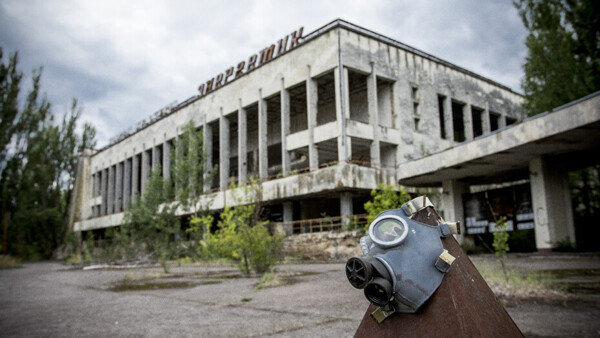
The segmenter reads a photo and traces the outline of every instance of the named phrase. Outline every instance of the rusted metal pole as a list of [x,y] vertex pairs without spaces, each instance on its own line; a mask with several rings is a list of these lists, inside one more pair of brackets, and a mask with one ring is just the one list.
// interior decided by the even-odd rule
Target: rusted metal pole
[[[369,306],[356,332],[354,337],[523,337],[521,332],[493,293],[468,257],[462,250],[453,236],[442,238],[443,247],[456,258],[437,291],[433,295],[415,314],[395,313],[378,325],[370,316],[377,308],[373,305]],[[440,218],[434,208],[429,206],[416,212],[413,216],[414,220],[431,225],[436,225],[440,224]]]

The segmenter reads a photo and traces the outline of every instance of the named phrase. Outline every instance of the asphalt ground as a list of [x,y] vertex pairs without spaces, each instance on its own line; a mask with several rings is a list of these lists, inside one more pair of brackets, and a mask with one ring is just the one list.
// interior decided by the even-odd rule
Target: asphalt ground
[[[298,337],[347,337],[353,335],[369,305],[361,292],[351,287],[344,276],[344,263],[281,265],[276,269],[287,278],[288,285],[255,290],[259,277],[242,277],[236,268],[204,265],[174,267],[168,276],[163,275],[160,268],[114,269],[81,270],[55,262],[25,263],[23,268],[0,270],[0,336],[5,337],[180,337],[238,337],[271,336]],[[549,300],[537,299],[509,304],[507,310],[524,334],[533,337],[600,336],[600,301],[597,294],[585,294],[571,299]],[[600,269],[600,258],[596,255],[512,255],[508,257],[508,265],[522,270],[573,269]],[[476,265],[495,261],[492,255],[471,257]]]

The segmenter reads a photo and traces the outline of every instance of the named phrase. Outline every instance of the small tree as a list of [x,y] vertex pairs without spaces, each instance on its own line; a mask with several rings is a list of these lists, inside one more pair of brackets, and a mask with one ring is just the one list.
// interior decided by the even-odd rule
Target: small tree
[[[252,178],[248,184],[237,186],[232,182],[230,186],[232,198],[237,206],[226,205],[217,224],[218,229],[214,235],[206,234],[204,237],[205,247],[213,254],[238,261],[240,270],[247,274],[252,270],[258,273],[263,273],[278,262],[278,253],[281,248],[281,236],[273,236],[269,234],[268,230],[265,226],[267,222],[260,220],[259,216],[262,191],[256,180]],[[212,219],[193,216],[191,223],[206,226],[208,222],[212,223]]]
[[495,223],[495,227],[496,231],[493,233],[493,243],[492,243],[498,262],[500,262],[505,277],[508,282],[508,272],[505,265],[505,260],[506,254],[510,249],[508,244],[509,234],[507,230],[507,224],[506,217],[502,216]]
[[379,184],[377,189],[371,191],[372,200],[365,203],[363,208],[368,212],[367,227],[376,219],[378,214],[387,210],[400,208],[405,203],[411,199],[409,194],[404,189],[401,185],[397,190],[393,185]]
[[171,184],[170,180],[161,178],[160,166],[152,171],[142,196],[126,210],[123,222],[116,236],[118,242],[125,250],[125,257],[139,257],[140,253],[145,254],[148,259],[160,262],[165,272],[168,273],[167,261],[175,255],[177,247],[177,241],[181,235],[181,231],[179,219],[175,214],[176,205],[169,203]]

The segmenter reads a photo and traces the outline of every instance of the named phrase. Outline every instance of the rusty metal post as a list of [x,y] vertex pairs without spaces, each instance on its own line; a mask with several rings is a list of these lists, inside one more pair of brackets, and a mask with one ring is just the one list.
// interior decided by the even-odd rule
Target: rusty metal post
[[[437,291],[433,295],[415,314],[395,313],[380,324],[370,317],[377,308],[373,305],[369,306],[354,336],[357,337],[523,337],[521,332],[493,293],[468,257],[462,250],[452,235],[442,239],[443,247],[456,258]],[[431,225],[436,225],[440,224],[440,218],[434,208],[429,206],[416,212],[413,216],[414,220]]]

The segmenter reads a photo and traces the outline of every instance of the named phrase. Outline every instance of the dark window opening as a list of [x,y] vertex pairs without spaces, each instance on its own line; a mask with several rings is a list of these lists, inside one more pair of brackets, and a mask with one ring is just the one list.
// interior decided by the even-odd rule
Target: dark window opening
[[445,101],[446,97],[439,95],[438,96],[438,109],[440,125],[440,135],[442,139],[446,139],[447,137],[445,128],[445,116],[444,109]]
[[499,129],[500,116],[499,114],[490,112],[490,127],[491,131],[494,131]]
[[463,114],[464,108],[464,104],[458,103],[453,101],[452,104],[453,127],[454,135],[454,142],[461,142],[465,141],[465,132]]
[[473,107],[471,107],[472,116],[473,132],[473,136],[476,137],[481,136],[483,133],[482,118],[483,110],[479,108]]

